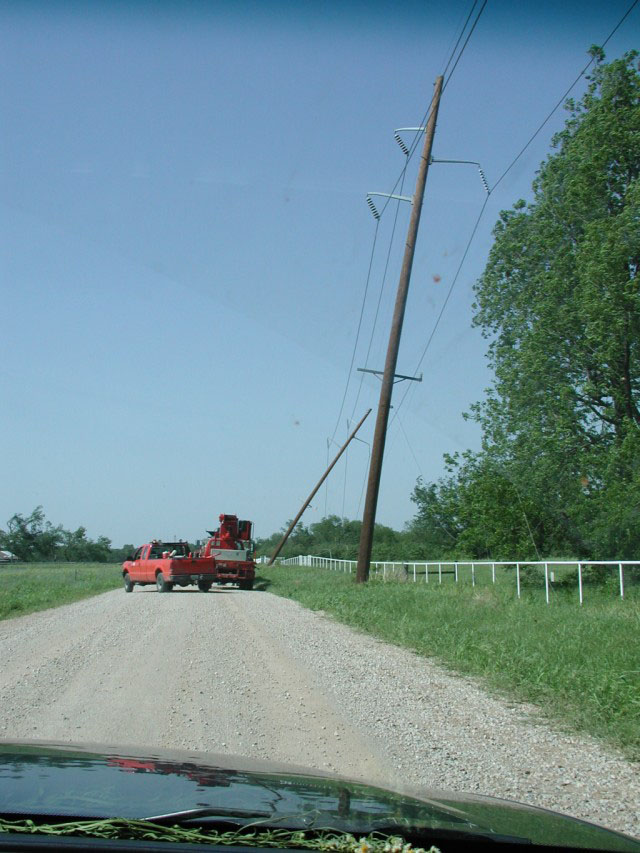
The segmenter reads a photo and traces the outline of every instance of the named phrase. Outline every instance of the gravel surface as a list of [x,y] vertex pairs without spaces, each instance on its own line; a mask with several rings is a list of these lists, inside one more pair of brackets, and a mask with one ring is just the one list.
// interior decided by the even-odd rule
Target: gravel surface
[[430,661],[368,637],[269,593],[216,588],[207,594],[184,589],[160,596],[152,588],[137,588],[130,596],[119,590],[67,606],[0,623],[0,738],[26,738],[200,750],[292,762],[392,786],[412,785],[489,794],[560,810],[640,837],[640,776],[637,768],[585,736],[568,735],[550,728],[531,706],[515,705],[489,696],[471,681],[450,674]]

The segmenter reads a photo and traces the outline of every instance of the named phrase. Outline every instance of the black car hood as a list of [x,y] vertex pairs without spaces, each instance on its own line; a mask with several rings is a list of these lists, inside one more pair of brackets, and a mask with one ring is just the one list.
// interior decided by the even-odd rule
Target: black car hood
[[393,791],[303,768],[232,756],[180,751],[66,744],[37,741],[0,742],[0,811],[5,815],[53,815],[77,818],[116,817],[138,819],[191,810],[211,811],[211,818],[297,829],[331,829],[363,835],[377,830],[401,835],[416,831],[470,834],[543,845],[640,852],[640,841],[557,813],[495,798],[411,788]]

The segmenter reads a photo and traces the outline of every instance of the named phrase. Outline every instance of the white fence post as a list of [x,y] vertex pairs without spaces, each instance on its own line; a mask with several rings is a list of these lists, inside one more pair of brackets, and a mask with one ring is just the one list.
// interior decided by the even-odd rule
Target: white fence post
[[621,598],[624,598],[624,585],[623,568],[622,563],[619,563],[619,574],[620,594]]
[[519,598],[521,597],[520,576],[520,563],[516,563],[516,568],[517,590],[517,597]]
[[458,564],[459,563],[455,562],[454,567],[455,578],[455,582],[458,583]]
[[549,604],[549,579],[548,564],[546,561],[544,565],[545,567],[545,587],[546,603]]
[[441,585],[442,581],[442,565],[440,562],[438,565],[438,572],[439,582]]
[[494,585],[496,581],[495,568],[495,563],[492,563],[492,581]]
[[583,603],[583,594],[582,575],[581,564],[582,563],[578,562],[578,573],[579,595],[579,600],[581,606]]
[[475,565],[472,561],[471,567],[472,579],[472,586],[475,587]]

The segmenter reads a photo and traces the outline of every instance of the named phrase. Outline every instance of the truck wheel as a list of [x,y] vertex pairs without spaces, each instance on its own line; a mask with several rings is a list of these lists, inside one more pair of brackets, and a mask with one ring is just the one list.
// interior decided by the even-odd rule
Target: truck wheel
[[156,584],[158,592],[164,593],[165,592],[169,592],[173,589],[173,584],[165,581],[164,577],[162,572],[159,572],[156,577]]
[[212,583],[211,581],[201,580],[199,581],[198,582],[198,587],[201,592],[207,592],[211,589]]
[[129,593],[133,591],[134,584],[131,580],[130,576],[128,572],[126,572],[123,577],[124,586],[125,592]]
[[253,588],[254,581],[252,580],[245,580],[239,582],[239,589],[244,590],[252,590]]

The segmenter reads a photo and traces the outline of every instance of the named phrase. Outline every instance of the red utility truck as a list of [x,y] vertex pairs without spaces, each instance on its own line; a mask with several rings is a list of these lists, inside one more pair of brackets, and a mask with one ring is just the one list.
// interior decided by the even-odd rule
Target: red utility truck
[[207,592],[217,579],[215,560],[194,555],[187,542],[162,542],[155,540],[142,546],[128,559],[121,565],[125,591],[130,593],[136,584],[141,586],[155,584],[159,592],[170,592],[176,584],[182,587],[196,583],[200,591]]
[[218,584],[231,583],[237,584],[240,589],[249,590],[253,588],[255,576],[254,545],[252,538],[252,521],[240,520],[234,515],[222,514],[219,516],[220,526],[216,531],[208,531],[210,538],[200,550],[199,556],[205,558],[212,558],[215,564]]

